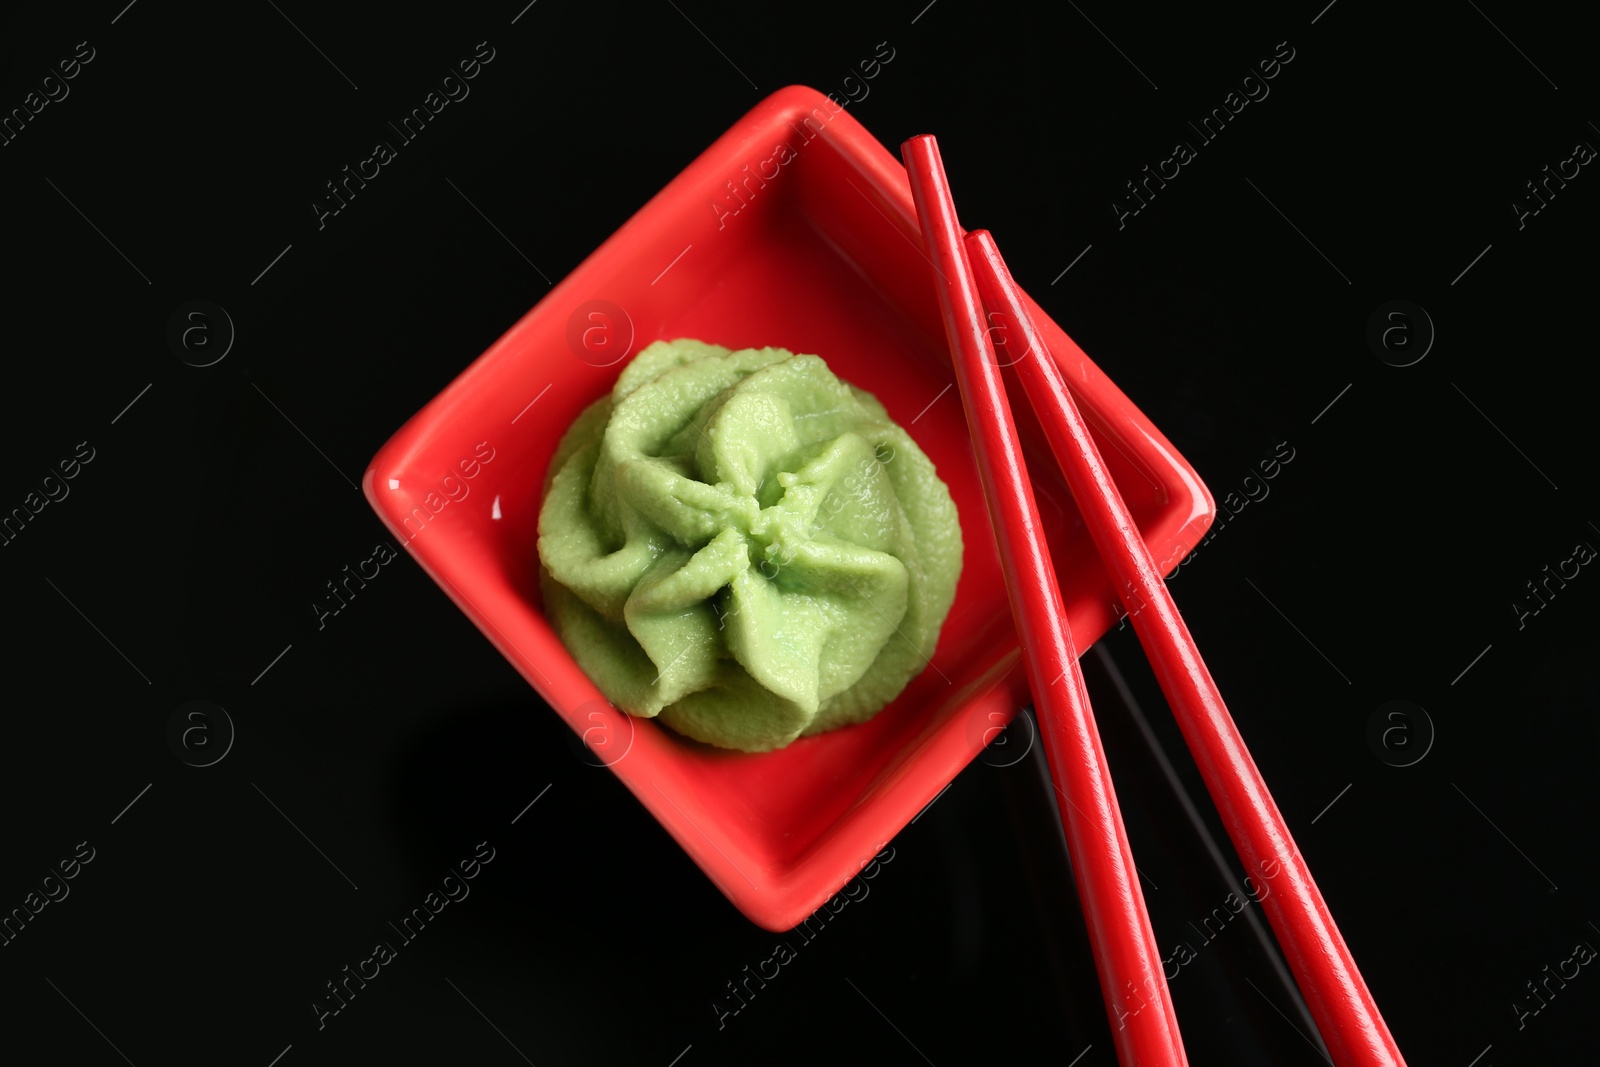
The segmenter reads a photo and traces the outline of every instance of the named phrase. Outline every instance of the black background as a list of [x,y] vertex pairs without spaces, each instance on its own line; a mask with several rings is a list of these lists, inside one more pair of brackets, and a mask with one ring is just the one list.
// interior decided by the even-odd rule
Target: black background
[[[1520,627],[1513,600],[1582,542],[1600,546],[1590,375],[1597,179],[1585,168],[1520,227],[1511,201],[1582,141],[1599,145],[1589,38],[1566,8],[1463,2],[1407,11],[1365,0],[1216,9],[914,0],[905,4],[519,3],[317,10],[302,3],[111,3],[8,11],[0,44],[0,107],[8,113],[84,40],[95,57],[0,153],[5,349],[0,512],[10,514],[83,441],[95,458],[0,551],[7,632],[0,909],[8,913],[84,840],[95,857],[0,953],[4,1046],[21,1063],[319,1063],[1114,1063],[1111,1042],[1036,751],[1012,767],[975,763],[894,845],[870,891],[721,1030],[710,1002],[776,941],[742,918],[610,774],[579,760],[567,729],[407,556],[318,631],[311,601],[386,534],[354,485],[379,444],[726,128],[766,94],[792,82],[856,95],[851,112],[890,147],[921,131],[938,134],[966,224],[993,230],[1018,278],[1188,457],[1220,500],[1286,441],[1296,458],[1172,579],[1174,592],[1410,1064],[1590,1062],[1600,983],[1587,967],[1519,1029],[1514,999],[1583,941],[1600,946],[1594,850],[1598,579],[1584,569]],[[1160,943],[1199,949],[1171,986],[1195,1064],[1316,1063],[1307,1025],[1247,923],[1204,945],[1191,928],[1238,884],[1208,859],[1096,651],[1086,662]],[[307,1004],[483,840],[496,849],[470,893],[321,1029]],[[309,203],[482,40],[495,58],[428,130],[320,230]],[[1285,40],[1294,56],[1254,102],[1121,229],[1110,202]],[[1129,632],[1104,641],[1214,836],[1221,831]],[[197,698],[225,706],[238,735],[224,760],[202,769],[176,759],[165,730],[175,708]],[[237,337],[220,363],[190,367],[165,339],[170,315],[195,298],[225,307]],[[1392,367],[1366,340],[1373,310],[1399,298],[1424,307],[1438,335],[1420,363]],[[1408,721],[1413,766],[1389,767],[1366,739],[1375,709],[1397,698],[1426,708],[1434,734]],[[864,88],[843,80],[885,40],[895,55]]]

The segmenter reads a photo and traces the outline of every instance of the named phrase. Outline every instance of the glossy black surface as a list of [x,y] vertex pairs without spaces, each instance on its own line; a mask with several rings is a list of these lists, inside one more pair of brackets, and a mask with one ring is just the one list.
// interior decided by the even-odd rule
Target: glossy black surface
[[[1600,946],[1595,782],[1599,579],[1584,560],[1600,543],[1590,362],[1597,196],[1585,157],[1600,141],[1589,37],[1567,9],[1472,3],[1416,13],[1355,0],[1227,10],[915,0],[908,4],[461,4],[431,8],[111,3],[7,10],[0,42],[0,116],[19,108],[0,145],[5,261],[1,517],[25,510],[0,540],[7,627],[0,915],[38,905],[0,941],[4,1062],[274,1063],[1052,1063],[1107,1067],[1115,1060],[1039,754],[990,753],[893,842],[893,859],[735,1015],[715,1008],[781,941],[744,921],[608,772],[582,762],[566,729],[407,556],[390,563],[334,616],[313,606],[386,536],[355,486],[377,445],[740,115],[785,83],[837,91],[884,144],[937,133],[966,225],[992,229],[1017,277],[1188,457],[1228,510],[1171,586],[1410,1064],[1491,1067],[1592,1061],[1600,982],[1574,946]],[[1322,1063],[1251,906],[1231,908],[1239,869],[1131,633],[1115,633],[1085,663],[1160,944],[1178,959],[1173,993],[1193,1064]],[[337,213],[311,205],[482,41],[493,59]],[[396,956],[321,1024],[310,1003],[383,938]],[[177,739],[191,721],[195,699],[222,706],[237,733],[225,754]],[[388,926],[445,889],[457,895],[410,944]],[[445,885],[450,868],[493,849],[470,883]],[[1188,124],[1235,105],[1210,141]]]

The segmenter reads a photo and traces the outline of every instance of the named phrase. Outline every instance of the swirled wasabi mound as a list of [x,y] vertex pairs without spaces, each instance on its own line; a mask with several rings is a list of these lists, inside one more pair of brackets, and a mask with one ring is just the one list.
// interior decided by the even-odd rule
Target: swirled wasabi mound
[[888,703],[928,664],[952,602],[963,559],[962,533],[951,495],[929,459],[872,395],[837,379],[820,357],[771,348],[737,350],[686,339],[648,345],[625,367],[612,391],[580,414],[554,453],[538,527],[545,613],[579,665],[613,705],[711,745],[754,752],[781,748],[797,738],[864,721]]

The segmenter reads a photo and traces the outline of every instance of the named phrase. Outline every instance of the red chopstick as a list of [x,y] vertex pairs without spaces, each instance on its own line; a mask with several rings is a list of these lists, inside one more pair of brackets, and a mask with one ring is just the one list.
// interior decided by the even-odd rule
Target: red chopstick
[[1049,353],[990,233],[976,230],[964,241],[986,306],[1005,318],[1007,348],[1024,354],[1011,358],[1097,549],[1108,568],[1187,743],[1238,852],[1255,882],[1276,882],[1262,904],[1337,1067],[1403,1067],[1404,1060],[1216,686],[1068,390],[1062,372]]
[[1126,1067],[1180,1067],[1187,1064],[1162,966],[1088,698],[1027,472],[937,147],[933,136],[918,136],[901,146],[926,247],[935,271],[941,309],[1023,651],[1077,883],[1119,1060]]

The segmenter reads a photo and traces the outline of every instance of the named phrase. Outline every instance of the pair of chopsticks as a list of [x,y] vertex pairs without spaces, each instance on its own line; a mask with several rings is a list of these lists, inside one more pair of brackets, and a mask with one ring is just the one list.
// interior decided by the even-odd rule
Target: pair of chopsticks
[[902,149],[978,463],[1042,732],[1119,1061],[1125,1067],[1176,1067],[1187,1063],[1162,966],[1094,720],[1001,376],[985,310],[1004,319],[1007,352],[1024,352],[1013,364],[1098,551],[1120,595],[1228,833],[1252,878],[1276,883],[1262,904],[1336,1067],[1403,1067],[1404,1061],[1115,484],[992,236],[981,229],[963,237],[936,141],[925,134],[905,142]]

